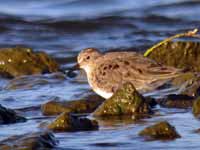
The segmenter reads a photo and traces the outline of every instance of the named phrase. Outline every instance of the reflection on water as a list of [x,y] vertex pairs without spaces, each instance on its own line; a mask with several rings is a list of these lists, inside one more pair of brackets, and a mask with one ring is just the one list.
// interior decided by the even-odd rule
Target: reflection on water
[[[191,29],[200,27],[199,21],[200,15],[200,1],[196,0],[149,0],[144,2],[140,0],[127,0],[126,2],[119,0],[61,0],[57,1],[49,0],[23,0],[19,1],[15,0],[11,1],[2,0],[0,7],[0,47],[8,47],[18,45],[26,45],[40,51],[45,51],[57,60],[62,66],[62,68],[69,68],[76,60],[76,56],[81,49],[88,47],[98,47],[101,51],[120,50],[125,50],[142,52],[146,49],[160,40],[180,32]],[[192,148],[199,149],[199,135],[191,132],[199,127],[199,122],[193,118],[191,112],[156,108],[160,115],[156,115],[139,121],[128,117],[124,118],[106,119],[99,119],[100,127],[100,131],[83,132],[73,133],[61,133],[55,134],[60,142],[57,148],[70,149],[97,149],[102,150],[102,148],[111,149],[184,149]],[[2,105],[12,108],[32,108],[46,102],[52,97],[57,96],[67,100],[74,99],[78,99],[90,92],[84,75],[81,75],[77,78],[71,78],[56,79],[51,76],[31,76],[20,79],[25,82],[21,85],[18,81],[0,79],[0,99]],[[155,141],[153,142],[145,142],[136,134],[146,126],[161,120],[167,120],[175,126],[182,137],[174,141],[166,142]],[[14,134],[21,134],[39,130],[38,125],[43,119],[38,120],[36,116],[42,116],[37,109],[24,114],[33,119],[25,123],[19,124],[1,126],[0,139],[7,137]],[[170,91],[159,91],[147,94],[152,95],[159,97],[159,94],[174,93],[177,89],[170,89]],[[18,87],[15,89],[11,89],[12,86]]]

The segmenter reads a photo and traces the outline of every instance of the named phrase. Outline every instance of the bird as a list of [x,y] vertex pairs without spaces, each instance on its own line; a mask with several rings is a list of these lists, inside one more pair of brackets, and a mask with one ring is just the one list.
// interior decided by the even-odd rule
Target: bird
[[153,90],[161,86],[168,81],[177,76],[181,74],[182,70],[172,67],[163,65],[149,58],[145,57],[141,54],[133,51],[129,52],[124,51],[118,52],[113,52],[101,53],[98,49],[94,48],[86,48],[79,53],[77,57],[77,63],[80,69],[82,69],[86,72],[87,78],[89,84],[93,90],[95,92],[102,97],[106,99],[110,98],[122,85],[128,82],[132,83],[138,91],[142,93]]

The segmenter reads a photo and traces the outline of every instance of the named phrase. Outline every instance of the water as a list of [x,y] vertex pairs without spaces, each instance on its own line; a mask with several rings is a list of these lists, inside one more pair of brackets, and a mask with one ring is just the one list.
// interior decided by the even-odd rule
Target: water
[[[45,51],[59,62],[62,68],[66,69],[76,62],[76,56],[81,49],[88,47],[97,47],[102,51],[117,50],[125,50],[143,52],[149,47],[161,40],[172,35],[191,29],[200,28],[200,0],[150,0],[146,1],[136,0],[129,0],[125,1],[119,0],[61,0],[57,1],[51,0],[14,0],[10,1],[6,0],[1,0],[0,11],[0,47],[11,47],[17,45],[25,45],[33,48],[39,51]],[[161,115],[157,116],[137,122],[130,119],[121,119],[113,121],[107,121],[99,120],[100,126],[100,131],[69,133],[60,133],[55,135],[60,142],[56,149],[100,149],[107,149],[111,150],[120,149],[178,149],[185,150],[190,148],[199,149],[199,135],[192,131],[199,128],[199,121],[194,118],[190,111],[186,110],[167,109],[157,108]],[[66,79],[58,81],[47,77],[49,84],[43,85],[31,83],[32,79],[37,80],[41,77],[30,77],[29,81],[25,84],[31,84],[30,88],[20,88],[16,90],[8,90],[4,89],[9,85],[10,80],[0,79],[0,96],[1,104],[7,107],[20,109],[29,107],[38,106],[44,103],[53,97],[57,96],[63,99],[68,100],[77,99],[89,92],[89,87],[87,83],[84,79]],[[160,141],[150,142],[146,142],[136,134],[145,127],[161,120],[167,120],[176,127],[182,138],[172,141],[164,142]],[[39,130],[38,125],[45,120],[38,109],[23,113],[31,120],[25,123],[6,125],[1,125],[0,140],[15,134],[21,134]]]

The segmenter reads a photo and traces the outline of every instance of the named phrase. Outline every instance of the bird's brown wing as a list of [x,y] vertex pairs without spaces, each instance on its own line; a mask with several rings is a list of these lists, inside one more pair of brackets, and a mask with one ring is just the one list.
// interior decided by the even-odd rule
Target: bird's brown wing
[[160,84],[156,83],[158,81],[162,82],[167,79],[174,77],[179,71],[178,69],[171,67],[169,67],[163,66],[150,59],[146,58],[139,54],[132,52],[134,53],[126,52],[122,52],[120,53],[109,53],[105,55],[99,60],[97,60],[96,64],[95,69],[92,74],[92,80],[95,80],[95,86],[99,88],[103,89],[108,92],[114,92],[123,84],[127,82],[129,82],[133,83],[136,88],[139,89],[151,89],[152,87],[153,82],[155,87]]

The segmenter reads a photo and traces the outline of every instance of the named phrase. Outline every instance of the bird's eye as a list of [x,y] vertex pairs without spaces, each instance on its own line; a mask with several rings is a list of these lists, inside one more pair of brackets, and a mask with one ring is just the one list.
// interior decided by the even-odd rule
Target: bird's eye
[[86,60],[87,58],[87,60],[90,59],[90,56],[87,56]]

